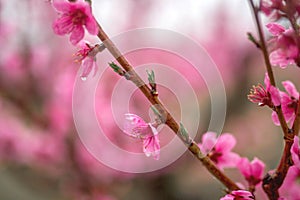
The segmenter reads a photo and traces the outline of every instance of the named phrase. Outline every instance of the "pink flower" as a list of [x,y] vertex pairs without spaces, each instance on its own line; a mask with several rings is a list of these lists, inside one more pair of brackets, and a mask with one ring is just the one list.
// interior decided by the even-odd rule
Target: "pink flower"
[[281,9],[283,7],[283,3],[282,0],[261,0],[260,3],[260,10],[268,16],[274,12],[276,12],[276,11]]
[[274,65],[278,65],[282,68],[286,68],[286,66],[290,64],[294,64],[296,59],[298,58],[299,52],[296,42],[295,35],[294,31],[290,28],[291,29],[286,29],[282,26],[278,24],[274,23],[270,23],[266,25],[266,26],[270,32],[274,37],[269,41],[270,46],[272,46],[270,57],[271,64]]
[[80,47],[80,49],[76,54],[76,55],[78,58],[77,62],[81,62],[83,70],[81,77],[82,80],[86,80],[87,76],[89,75],[93,68],[94,68],[94,76],[97,72],[96,59],[96,55],[98,52],[96,46],[97,48],[97,45],[93,47],[88,44],[90,43],[84,42],[80,42],[78,46]]
[[233,191],[229,194],[228,194],[220,199],[221,200],[253,200],[254,198],[252,194],[251,193],[251,192],[243,190],[237,190]]
[[281,196],[282,199],[289,200],[299,200],[300,198],[300,192],[299,194],[300,188],[299,180],[300,176],[300,170],[299,168],[295,166],[291,166],[286,176],[282,186],[280,187],[279,192]]
[[143,142],[143,151],[147,157],[151,156],[152,155],[157,161],[159,158],[160,150],[160,146],[159,142],[158,133],[156,129],[151,123],[147,123],[140,117],[136,115],[128,113],[129,114],[125,114],[126,119],[123,132],[132,137],[141,139]]
[[[292,124],[293,123],[296,116],[296,112],[298,104],[299,97],[299,93],[293,83],[289,81],[285,81],[281,83],[284,87],[287,93],[283,92],[281,92],[281,104],[284,117],[287,122]],[[272,118],[275,124],[278,125],[280,124],[277,114],[275,112],[272,114]]]
[[251,164],[247,158],[241,158],[237,165],[238,168],[250,185],[254,186],[260,183],[262,179],[265,166],[265,164],[257,158],[254,158]]
[[226,133],[222,134],[218,139],[215,132],[206,132],[202,137],[202,143],[198,144],[202,152],[208,155],[216,164],[219,168],[230,167],[235,167],[239,159],[240,158],[238,154],[231,152],[236,143],[236,141],[234,137],[230,134]]
[[294,142],[291,149],[291,153],[292,159],[293,161],[295,166],[298,167],[299,171],[300,169],[300,153],[299,138],[300,137],[296,136],[294,138]]
[[78,0],[74,2],[70,2],[65,0],[54,0],[53,3],[54,8],[62,15],[53,23],[53,28],[55,33],[59,35],[63,35],[71,33],[70,42],[75,46],[79,41],[83,39],[84,35],[84,29],[83,27],[84,25],[90,34],[95,35],[98,33],[98,29],[97,24],[91,12],[90,4],[82,0]]
[[259,106],[264,106],[266,105],[272,108],[275,106],[279,106],[280,104],[280,94],[278,89],[270,84],[270,80],[268,75],[266,72],[264,81],[266,88],[266,89],[260,84],[257,86],[253,86],[248,97],[249,100],[254,103],[258,103]]

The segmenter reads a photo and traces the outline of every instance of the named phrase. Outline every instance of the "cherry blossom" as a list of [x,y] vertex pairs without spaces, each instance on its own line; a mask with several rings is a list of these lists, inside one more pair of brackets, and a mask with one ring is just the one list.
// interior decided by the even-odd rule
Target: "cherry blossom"
[[254,198],[252,194],[251,193],[251,192],[243,190],[237,190],[233,191],[229,194],[228,194],[220,199],[221,200],[253,200]]
[[92,70],[93,68],[94,70],[94,76],[97,72],[98,68],[96,64],[96,54],[100,51],[98,50],[99,44],[93,47],[87,42],[84,41],[80,42],[78,46],[80,47],[80,48],[76,54],[76,55],[78,58],[77,62],[81,62],[81,63],[83,70],[81,75],[81,79],[84,80],[85,80]]
[[294,138],[294,142],[291,149],[292,160],[293,160],[295,166],[299,168],[300,171],[300,153],[299,138],[300,137],[296,136]]
[[240,171],[243,175],[249,184],[254,186],[260,183],[262,179],[265,166],[265,165],[262,161],[257,158],[254,158],[251,163],[247,158],[241,158],[237,166]]
[[279,10],[283,7],[283,1],[281,0],[261,0],[260,3],[260,10],[268,16]]
[[236,143],[236,140],[231,134],[227,133],[222,134],[218,139],[216,133],[212,132],[206,132],[202,137],[202,143],[198,144],[202,152],[206,154],[215,162],[217,166],[221,168],[228,167],[235,167],[239,159],[240,158],[238,154],[231,152]]
[[254,103],[258,103],[259,106],[264,106],[266,105],[272,108],[275,106],[279,106],[280,104],[280,95],[279,90],[275,87],[271,85],[269,77],[267,73],[266,72],[264,82],[266,87],[265,88],[260,84],[257,86],[253,86],[248,97],[249,100]]
[[[282,82],[282,84],[284,87],[287,93],[283,92],[280,92],[281,96],[281,103],[282,109],[285,119],[287,122],[292,124],[293,123],[296,116],[296,112],[299,98],[299,93],[294,85],[291,81],[286,81]],[[277,114],[274,112],[273,111],[272,117],[273,121],[276,125],[280,125],[280,123]]]
[[83,26],[85,26],[87,30],[90,34],[95,35],[98,33],[98,29],[97,24],[92,14],[90,4],[82,0],[78,0],[74,2],[70,2],[65,0],[53,0],[53,7],[62,15],[58,19],[54,21],[53,25],[53,29],[56,34],[60,35],[71,34],[70,38],[70,42],[75,46],[79,41],[83,39],[84,35],[84,30]]
[[283,184],[279,190],[281,196],[281,200],[299,200],[300,198],[300,192],[299,194],[300,188],[299,180],[300,176],[300,169],[296,166],[291,166],[289,169],[289,170],[283,183]]
[[274,23],[270,23],[265,26],[267,27],[269,31],[274,37],[269,40],[269,44],[271,48],[270,60],[272,65],[278,65],[282,68],[286,68],[288,64],[294,64],[296,59],[298,58],[299,52],[298,48],[296,43],[295,34],[292,28],[286,29],[282,26],[278,24]]
[[134,114],[127,113],[129,114],[125,114],[125,119],[126,119],[123,132],[132,137],[141,139],[143,142],[143,151],[147,157],[151,156],[152,155],[154,159],[158,160],[159,158],[160,150],[160,146],[159,142],[158,133],[156,129],[151,123],[147,123],[140,117]]

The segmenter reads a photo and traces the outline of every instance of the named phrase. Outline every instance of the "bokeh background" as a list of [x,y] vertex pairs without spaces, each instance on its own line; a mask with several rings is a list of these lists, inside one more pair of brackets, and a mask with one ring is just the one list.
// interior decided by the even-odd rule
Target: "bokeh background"
[[[225,194],[223,186],[209,174],[195,158],[188,152],[170,166],[155,172],[144,174],[129,174],[115,171],[103,165],[87,152],[78,137],[72,117],[72,94],[74,83],[78,76],[79,64],[74,62],[73,56],[77,49],[69,44],[68,38],[55,35],[52,30],[52,23],[57,15],[49,2],[45,0],[12,0],[8,1],[0,0],[0,42],[1,46],[0,63],[0,200],[49,200],[54,199],[103,200],[168,199],[172,200],[187,199],[217,199]],[[261,108],[249,102],[246,97],[252,85],[263,82],[265,72],[261,54],[252,43],[247,40],[246,32],[255,32],[251,14],[246,1],[234,0],[185,0],[93,0],[94,15],[109,35],[113,36],[132,29],[147,27],[164,28],[184,34],[201,44],[205,48],[216,64],[222,76],[226,90],[227,100],[227,114],[223,132],[232,133],[237,139],[236,152],[251,159],[255,156],[267,163],[267,170],[276,167],[282,148],[282,136],[279,128],[274,126],[271,120],[271,111],[266,108]],[[103,122],[109,133],[109,138],[117,144],[125,145],[119,136],[123,131],[105,116],[109,111],[113,83],[119,78],[109,69],[103,81],[107,84],[99,86],[96,98],[100,99],[96,107],[100,123]],[[201,136],[206,130],[210,115],[210,100],[203,81],[195,79],[187,66],[184,70],[199,99],[201,112],[201,121],[196,140],[200,142]],[[147,119],[149,105],[137,90],[133,96],[130,103],[131,109]],[[174,115],[180,115],[177,101],[167,88],[161,87],[160,91],[164,102]],[[299,73],[296,68],[281,69],[274,68],[278,84],[285,79],[296,80]],[[237,182],[245,183],[236,168],[224,170]],[[145,55],[135,57],[129,55],[129,60],[136,64],[148,59]],[[166,139],[172,134],[166,130]],[[96,43],[97,39],[86,36]],[[258,193],[262,195],[260,188]]]

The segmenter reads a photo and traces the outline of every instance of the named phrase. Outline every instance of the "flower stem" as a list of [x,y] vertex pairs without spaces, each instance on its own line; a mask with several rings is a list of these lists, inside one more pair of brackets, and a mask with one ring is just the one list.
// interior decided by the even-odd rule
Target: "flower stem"
[[296,114],[296,117],[292,128],[294,135],[298,135],[299,134],[300,124],[300,100],[298,99]]
[[[125,71],[129,73],[131,78],[130,79],[141,91],[150,102],[163,116],[166,116],[165,124],[170,128],[171,128],[176,135],[180,132],[179,125],[172,116],[163,105],[160,101],[157,95],[153,95],[150,88],[145,83],[135,71],[124,56],[120,52],[101,27],[98,22],[98,27],[99,31],[97,35],[104,44],[109,51],[119,63]],[[192,141],[188,148],[193,155],[199,160],[200,160],[210,173],[215,177],[231,191],[234,190],[239,190],[240,188],[228,177],[212,162],[210,158],[205,155],[203,155],[198,146],[196,142]]]

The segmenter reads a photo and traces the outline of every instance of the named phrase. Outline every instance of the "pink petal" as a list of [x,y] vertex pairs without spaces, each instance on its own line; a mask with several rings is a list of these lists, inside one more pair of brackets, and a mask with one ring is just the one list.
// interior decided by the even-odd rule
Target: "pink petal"
[[69,33],[73,30],[73,26],[72,19],[70,16],[63,16],[55,20],[52,26],[55,33],[59,35],[63,35]]
[[270,86],[270,90],[269,90],[271,97],[272,102],[274,105],[275,106],[279,106],[281,103],[281,99],[279,91],[279,89],[273,86]]
[[292,45],[286,45],[289,47],[285,49],[286,53],[286,56],[287,58],[292,60],[297,59],[299,52],[298,47],[294,44],[292,42]]
[[235,196],[237,198],[235,199],[246,200],[253,200],[254,198],[251,192],[243,190],[235,190],[234,192],[233,190],[231,194]]
[[294,109],[289,107],[288,105],[286,105],[282,106],[282,108],[284,117],[287,122],[292,122],[294,118],[295,114]]
[[270,7],[269,3],[265,1],[261,0],[260,3],[260,10],[268,16],[272,13],[273,9],[271,8]]
[[147,135],[151,136],[152,135],[151,131],[152,131],[149,127],[149,125],[140,117],[134,114],[127,113],[126,115],[125,113],[125,120],[123,132],[132,137],[137,138],[142,138],[143,134],[145,134],[145,132],[149,132]]
[[293,103],[293,101],[288,94],[284,93],[282,93],[282,109],[284,117],[287,122],[293,122],[293,121],[295,117],[295,109],[292,107],[289,106]]
[[222,169],[223,168],[236,167],[239,161],[240,161],[240,157],[237,153],[229,152],[225,154],[224,154],[219,158],[217,162],[217,166]]
[[158,160],[160,155],[160,147],[159,140],[157,135],[155,135],[150,137],[149,137],[143,140],[143,150],[146,156],[148,157],[152,155],[155,160]]
[[251,192],[243,190],[234,190],[236,191],[232,191],[229,195],[228,193],[225,197],[223,197],[219,200],[253,200],[254,198],[252,194],[251,193]]
[[285,89],[291,97],[294,97],[295,99],[299,99],[299,94],[296,88],[292,82],[290,81],[283,81],[282,84],[283,85]]
[[262,179],[265,167],[265,165],[262,161],[255,157],[251,163],[251,172],[252,176],[256,178],[257,179]]
[[87,77],[90,73],[95,64],[94,59],[91,57],[87,57],[82,61],[82,65],[83,71],[81,75],[81,78],[87,78]]
[[84,35],[84,30],[82,26],[75,26],[73,30],[70,37],[70,42],[74,45],[76,45],[79,41],[83,39]]
[[294,60],[289,58],[288,59],[285,51],[281,49],[278,49],[274,51],[270,54],[270,61],[272,65],[278,65],[283,69],[285,69],[289,64],[293,64],[294,62]]
[[53,3],[52,4],[55,9],[60,12],[67,13],[65,12],[70,12],[71,8],[70,3],[68,1],[60,0],[53,0]]
[[220,200],[234,200],[235,198],[235,197],[229,194],[227,194],[227,195],[221,198]]
[[223,134],[219,137],[215,146],[215,150],[216,152],[220,152],[224,153],[225,152],[229,152],[236,144],[236,140],[233,135],[226,133]]
[[300,137],[296,136],[294,138],[294,142],[291,149],[292,160],[293,160],[295,166],[297,166],[300,170],[300,153],[299,138]]
[[246,158],[241,158],[237,165],[237,167],[246,179],[250,177],[251,176],[251,172],[250,163],[248,159]]
[[270,80],[268,74],[269,73],[265,73],[265,76],[264,83],[266,87],[266,90],[269,91],[271,85]]
[[81,40],[77,45],[78,48],[80,49],[84,49],[88,50],[91,48],[87,48],[91,45],[90,44],[89,42],[85,40]]
[[274,110],[272,113],[272,119],[274,124],[278,126],[280,125],[280,122],[276,112]]
[[202,152],[206,154],[210,151],[212,150],[216,143],[216,133],[212,132],[209,132],[205,133],[202,137],[202,142],[199,146]]
[[275,36],[277,36],[281,34],[285,31],[285,28],[282,26],[276,23],[270,23],[266,25],[266,26],[270,33],[271,33]]
[[90,34],[95,35],[99,34],[98,33],[98,26],[93,16],[92,16],[88,18],[87,19],[85,23],[86,28]]

